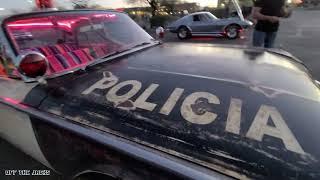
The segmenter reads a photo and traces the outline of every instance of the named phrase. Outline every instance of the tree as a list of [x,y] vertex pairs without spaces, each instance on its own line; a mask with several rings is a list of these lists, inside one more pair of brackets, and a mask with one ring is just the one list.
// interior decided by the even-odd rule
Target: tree
[[95,4],[88,7],[91,9],[106,9],[106,8],[98,4]]
[[89,7],[89,0],[73,0],[71,1],[73,4],[74,9],[85,9]]
[[128,3],[137,4],[137,3],[141,3],[148,4],[151,8],[152,17],[156,15],[156,11],[159,10],[160,6],[166,6],[165,10],[169,15],[169,13],[174,11],[176,4],[181,3],[181,0],[127,0]]
[[175,8],[176,2],[171,0],[162,0],[161,4],[160,2],[161,6],[165,6],[166,7],[165,10],[169,15],[171,11],[172,12],[173,12]]
[[[220,8],[224,8],[225,10],[225,15],[223,16],[227,17],[232,13],[236,12],[235,4],[234,4],[232,0],[218,0],[218,7]],[[246,16],[250,15],[251,13],[251,8],[253,5],[253,0],[237,0],[242,10],[243,15]]]
[[159,9],[160,1],[161,0],[127,0],[128,3],[134,3],[132,4],[140,3],[144,3],[148,4],[151,8],[152,12],[151,11],[153,17],[154,16],[156,15],[156,11]]
[[[253,6],[253,0],[238,0],[238,2],[240,6],[244,6],[248,7]],[[218,0],[218,7],[222,7],[222,3],[223,4],[226,6],[228,6],[233,5],[232,0]]]

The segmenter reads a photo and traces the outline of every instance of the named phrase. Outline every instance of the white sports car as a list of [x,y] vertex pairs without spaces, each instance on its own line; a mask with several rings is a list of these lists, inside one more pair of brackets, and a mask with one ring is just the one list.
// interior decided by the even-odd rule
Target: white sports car
[[235,18],[219,19],[209,12],[199,12],[190,14],[183,17],[174,22],[167,27],[171,32],[176,33],[179,39],[185,39],[189,38],[193,36],[222,36],[226,37],[230,39],[236,39],[239,35],[241,30],[251,27],[254,24],[248,20],[243,20],[243,21],[239,18]]

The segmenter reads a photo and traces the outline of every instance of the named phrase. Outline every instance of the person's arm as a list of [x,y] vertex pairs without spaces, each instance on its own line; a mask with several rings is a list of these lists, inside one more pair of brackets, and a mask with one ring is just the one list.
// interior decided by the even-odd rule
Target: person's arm
[[273,22],[278,22],[279,20],[279,18],[275,16],[272,16],[264,15],[259,11],[261,11],[261,7],[253,7],[253,18],[258,20],[269,21],[275,23]]
[[265,15],[261,13],[261,9],[263,8],[264,4],[264,0],[257,0],[255,1],[254,2],[254,6],[252,11],[252,15],[254,19],[265,21],[269,21],[275,23],[273,22],[278,22],[279,20],[279,18],[275,16],[271,16]]

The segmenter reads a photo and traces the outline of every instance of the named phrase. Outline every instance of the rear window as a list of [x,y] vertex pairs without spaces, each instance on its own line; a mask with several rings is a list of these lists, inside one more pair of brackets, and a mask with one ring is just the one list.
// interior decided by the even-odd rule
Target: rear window
[[132,47],[138,44],[152,41],[151,37],[126,15],[122,13],[97,11],[86,11],[82,12],[75,12],[47,14],[18,18],[7,20],[5,26],[14,47],[17,53],[23,53],[29,51],[38,51],[47,57],[50,65],[50,74],[57,73],[85,65],[91,61]]

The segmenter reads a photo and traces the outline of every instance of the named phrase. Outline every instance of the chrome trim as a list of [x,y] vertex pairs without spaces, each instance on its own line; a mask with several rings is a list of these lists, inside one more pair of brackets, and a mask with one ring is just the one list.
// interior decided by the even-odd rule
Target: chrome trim
[[218,37],[222,37],[223,35],[218,33],[216,34],[192,34],[192,36],[207,36]]
[[[23,80],[31,79],[35,79],[33,80],[35,81],[39,78],[43,77],[44,75],[45,77],[48,72],[49,68],[49,63],[47,58],[42,53],[35,51],[30,51],[26,52],[19,54],[17,58],[15,59],[17,60],[15,65]],[[22,61],[26,56],[30,55],[33,54],[41,56],[44,60],[45,60],[47,68],[46,71],[46,73],[42,76],[34,78],[26,76],[23,72],[21,72],[20,68],[19,68]]]
[[222,32],[191,32],[194,34],[220,34],[224,32]]

